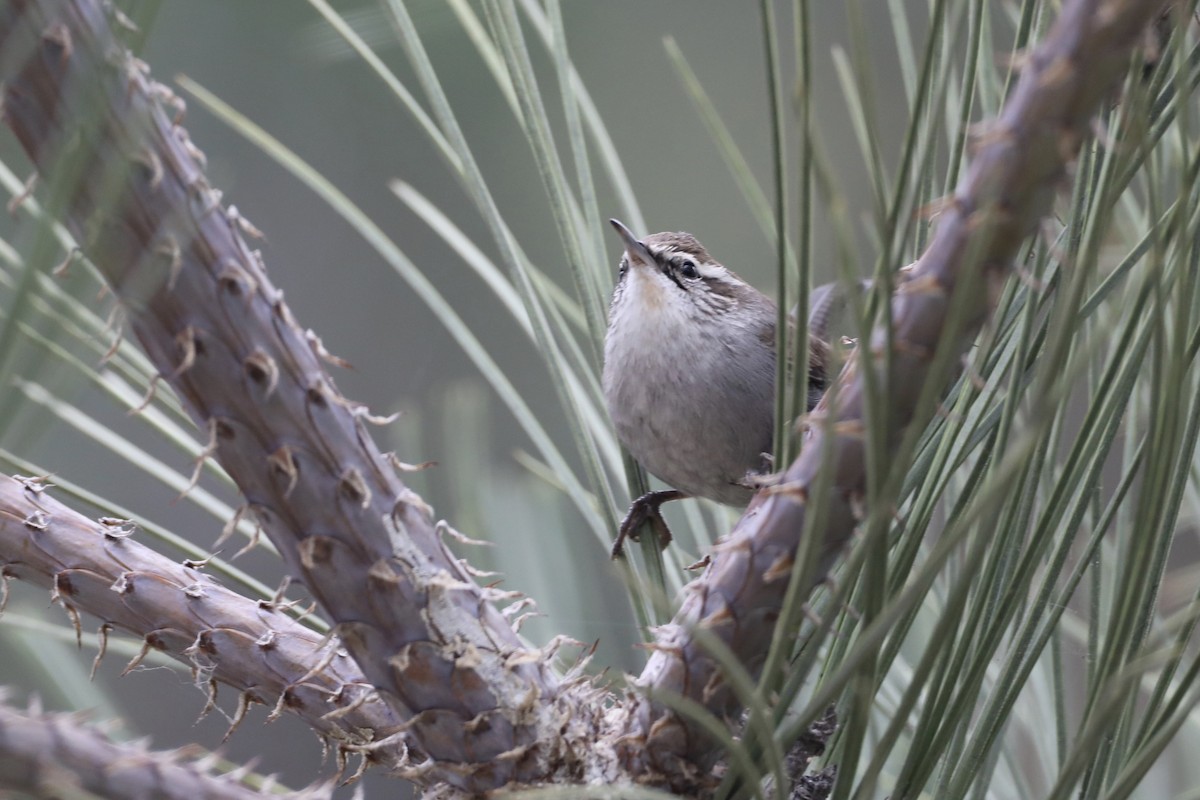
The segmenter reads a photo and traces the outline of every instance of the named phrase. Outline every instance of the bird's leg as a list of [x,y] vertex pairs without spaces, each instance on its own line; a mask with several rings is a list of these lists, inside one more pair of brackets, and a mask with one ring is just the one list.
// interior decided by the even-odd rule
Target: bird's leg
[[648,523],[658,539],[661,548],[665,550],[673,538],[669,529],[661,515],[660,508],[664,503],[689,497],[684,492],[672,489],[648,492],[634,500],[619,528],[618,535],[612,547],[611,558],[616,559],[622,556],[624,542],[627,538],[633,541],[639,541],[641,527]]

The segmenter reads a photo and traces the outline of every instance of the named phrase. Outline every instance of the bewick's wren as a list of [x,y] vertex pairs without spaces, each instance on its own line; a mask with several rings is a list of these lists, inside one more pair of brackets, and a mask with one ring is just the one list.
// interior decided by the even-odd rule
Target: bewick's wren
[[[606,402],[619,440],[646,470],[675,489],[649,493],[635,500],[613,546],[613,557],[620,555],[623,539],[649,520],[666,546],[670,535],[658,511],[663,502],[686,497],[704,497],[729,505],[744,506],[753,495],[746,475],[767,470],[773,441],[777,311],[774,302],[712,258],[691,233],[655,233],[640,241],[618,220],[610,220],[625,245],[610,309],[602,381]],[[824,391],[828,347],[820,335],[810,335],[808,406],[810,410]]]

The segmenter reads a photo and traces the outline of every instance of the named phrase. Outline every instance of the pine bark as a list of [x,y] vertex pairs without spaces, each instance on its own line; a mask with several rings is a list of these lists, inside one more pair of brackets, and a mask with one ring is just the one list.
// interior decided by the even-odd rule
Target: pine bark
[[243,493],[246,503],[297,579],[321,605],[363,674],[403,722],[411,776],[477,793],[508,783],[544,780],[565,762],[563,729],[585,722],[590,715],[564,687],[543,653],[528,650],[495,605],[509,595],[477,585],[468,567],[445,546],[424,503],[399,478],[364,426],[365,408],[342,397],[321,361],[318,339],[299,326],[237,223],[205,177],[194,147],[159,99],[167,95],[114,37],[112,8],[95,0],[13,0],[0,14],[0,74],[4,81],[5,119],[48,186],[48,208],[61,216],[124,306],[134,335],[212,444],[212,453]]

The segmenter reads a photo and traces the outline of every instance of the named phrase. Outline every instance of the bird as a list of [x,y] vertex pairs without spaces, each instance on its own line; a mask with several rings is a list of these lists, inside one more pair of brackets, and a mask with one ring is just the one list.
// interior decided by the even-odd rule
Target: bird
[[[672,488],[646,493],[635,500],[620,526],[611,557],[620,557],[625,539],[633,537],[649,521],[665,548],[671,536],[659,510],[663,503],[688,497],[705,498],[731,506],[746,506],[755,490],[748,478],[770,471],[774,431],[777,312],[775,302],[712,257],[690,232],[660,232],[639,239],[622,223],[615,219],[609,221],[624,245],[610,306],[604,347],[602,391],[619,442],[650,473]],[[830,350],[818,326],[824,326],[831,310],[815,307],[810,322],[807,407],[810,411],[825,390]],[[831,306],[833,293],[825,292],[821,304]]]

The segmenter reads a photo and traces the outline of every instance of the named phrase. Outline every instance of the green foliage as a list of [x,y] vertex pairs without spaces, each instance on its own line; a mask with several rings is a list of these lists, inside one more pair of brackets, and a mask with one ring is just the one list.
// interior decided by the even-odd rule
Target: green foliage
[[[871,385],[870,489],[860,536],[829,580],[810,593],[795,579],[764,674],[756,681],[727,654],[717,653],[749,710],[744,735],[727,740],[730,767],[721,797],[777,796],[789,747],[833,704],[840,727],[818,767],[837,766],[836,798],[913,797],[1160,797],[1200,783],[1189,740],[1196,735],[1199,661],[1194,635],[1200,601],[1186,557],[1199,506],[1195,446],[1200,418],[1200,241],[1200,149],[1194,93],[1200,48],[1181,8],[1153,68],[1135,62],[1118,102],[1106,109],[1043,233],[1027,244],[986,328],[952,387],[926,387],[927,426],[905,432],[898,454],[886,447],[889,378]],[[182,79],[183,90],[279,163],[342,218],[423,301],[522,429],[531,450],[519,456],[530,475],[511,491],[536,502],[573,508],[604,551],[629,498],[647,485],[612,437],[598,386],[599,354],[610,275],[600,196],[610,190],[635,231],[647,230],[619,156],[567,48],[570,31],[558,0],[483,0],[483,18],[464,0],[447,3],[529,143],[570,279],[563,281],[529,257],[483,171],[406,5],[392,0],[381,11],[417,76],[419,98],[332,4],[309,2],[428,137],[486,227],[487,238],[474,241],[455,217],[406,182],[392,182],[393,194],[470,268],[539,353],[570,431],[558,441],[479,335],[381,224],[280,140],[192,80]],[[806,307],[818,238],[825,237],[843,282],[874,276],[873,291],[851,296],[850,329],[860,342],[887,326],[893,274],[922,251],[941,196],[950,195],[968,159],[971,136],[987,136],[1025,50],[1051,20],[1055,4],[1031,0],[997,9],[981,0],[933,0],[920,20],[912,4],[888,3],[895,63],[871,46],[862,2],[847,3],[849,49],[831,55],[872,200],[864,213],[852,209],[839,170],[812,121],[814,61],[830,56],[813,39],[807,0],[795,0],[790,33],[773,18],[782,6],[763,3],[764,58],[777,131],[770,201],[682,49],[667,39],[666,52],[753,217],[777,252],[780,307]],[[145,463],[146,455],[45,387],[18,354],[31,351],[105,390],[123,410],[138,407],[154,373],[126,342],[97,367],[100,318],[34,267],[2,277],[8,302],[0,358],[24,402],[94,438],[115,457]],[[676,546],[661,560],[652,546],[622,566],[641,628],[668,617],[694,553]],[[158,391],[139,419],[190,459],[205,452],[168,391]],[[892,153],[873,78],[888,68],[903,76],[908,115],[899,151]],[[689,502],[685,522],[701,553],[729,523],[728,514]],[[227,501],[194,488],[187,502],[251,535]],[[537,555],[550,535],[531,516],[510,546]],[[818,554],[819,503],[797,560],[797,575],[809,574]],[[781,381],[779,419],[797,418],[804,385]],[[211,567],[266,597],[268,589],[218,558]],[[160,463],[149,472],[179,492],[190,477]],[[64,321],[48,334],[31,320],[40,313]],[[780,346],[806,353],[803,327]],[[538,600],[559,613],[572,599],[556,595]],[[1164,589],[1177,573],[1192,589],[1168,594]],[[79,488],[79,498],[134,515]],[[15,270],[21,257],[6,246],[0,255]],[[487,519],[487,501],[460,516]],[[21,187],[7,171],[0,178],[14,196]],[[15,455],[5,455],[13,469],[34,471]],[[43,219],[35,202],[25,201],[21,212]],[[780,437],[781,454],[803,444]],[[865,246],[854,220],[868,219]]]

